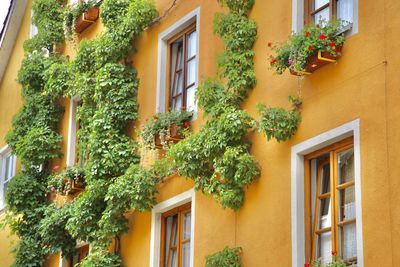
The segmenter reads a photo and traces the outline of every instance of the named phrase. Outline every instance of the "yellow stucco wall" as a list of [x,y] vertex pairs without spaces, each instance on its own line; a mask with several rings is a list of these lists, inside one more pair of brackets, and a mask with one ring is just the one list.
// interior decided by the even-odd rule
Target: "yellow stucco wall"
[[[253,153],[260,163],[262,170],[261,178],[246,190],[246,203],[236,214],[229,210],[224,210],[211,198],[197,192],[195,211],[195,266],[203,266],[205,256],[227,246],[241,246],[243,250],[243,264],[247,267],[257,266],[291,267],[291,198],[290,155],[292,146],[355,119],[360,119],[361,153],[361,175],[364,263],[365,267],[378,267],[400,266],[400,210],[397,205],[400,201],[400,170],[399,161],[400,143],[399,110],[400,64],[400,19],[398,15],[400,4],[398,0],[359,0],[359,32],[348,38],[343,51],[343,56],[338,63],[326,66],[312,75],[301,80],[287,74],[279,76],[269,70],[267,42],[285,40],[291,32],[291,0],[257,0],[250,17],[258,23],[259,36],[255,46],[255,71],[259,82],[243,106],[251,115],[257,116],[256,104],[260,102],[275,106],[288,106],[287,96],[297,92],[300,84],[303,98],[302,122],[295,137],[287,143],[268,142],[264,136],[257,134],[253,136]],[[213,35],[213,15],[222,8],[213,0],[181,1],[161,23],[149,28],[137,42],[138,52],[134,57],[134,65],[142,82],[138,94],[140,120],[137,125],[144,123],[145,119],[153,116],[156,108],[158,35],[196,7],[201,7],[199,69],[200,79],[215,75],[217,54],[222,50],[222,42]],[[10,126],[11,119],[21,105],[19,85],[14,81],[23,55],[22,44],[29,34],[30,12],[27,8],[18,39],[3,80],[0,84],[0,147],[4,145],[4,136]],[[149,267],[151,219],[151,213],[129,214],[130,230],[122,239],[121,250],[126,266]],[[172,177],[160,186],[159,201],[163,201],[189,189],[194,185],[191,181],[178,177]],[[8,266],[10,262],[8,234],[0,231],[0,266]],[[69,100],[64,100],[65,111],[61,124],[61,132],[67,139],[69,110]],[[100,21],[84,32],[81,38],[92,38],[103,29]],[[157,6],[161,13],[173,0],[156,0]],[[48,266],[58,266],[58,256],[52,256],[47,263]],[[65,52],[73,57],[75,53],[72,46],[66,45]],[[201,115],[193,126],[196,130],[203,121]],[[65,166],[65,158],[55,163]],[[63,146],[65,156],[67,143],[65,139]]]

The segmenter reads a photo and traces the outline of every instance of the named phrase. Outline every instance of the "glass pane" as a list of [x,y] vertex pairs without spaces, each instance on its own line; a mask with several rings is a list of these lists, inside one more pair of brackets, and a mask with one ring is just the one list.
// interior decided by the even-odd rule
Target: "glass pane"
[[317,258],[321,260],[322,263],[327,263],[331,261],[332,242],[331,237],[332,236],[331,232],[321,233],[317,238],[317,245],[318,245],[316,253]]
[[321,189],[320,194],[324,194],[330,192],[330,165],[329,163],[322,166],[321,181],[321,186],[320,184]]
[[340,215],[339,220],[342,221],[354,219],[356,218],[355,194],[355,190],[354,186],[351,186],[346,188],[339,191],[339,204],[340,212],[339,210]]
[[318,9],[319,8],[328,3],[329,3],[329,0],[315,0],[314,3],[314,10]]
[[188,58],[190,58],[196,55],[197,41],[197,31],[193,32],[188,36]]
[[348,260],[356,257],[357,255],[357,250],[356,229],[356,224],[351,224],[347,225],[344,225],[340,230],[340,237],[341,255],[344,260]]
[[170,216],[165,219],[165,257],[164,261],[166,266],[176,266],[176,259],[177,255],[176,251],[178,234],[177,230],[178,228],[178,215],[172,215],[174,216]]
[[189,213],[185,213],[183,219],[183,240],[185,240],[190,239],[191,233],[191,212],[187,212]]
[[351,23],[353,22],[353,0],[338,0],[337,3],[337,18],[345,21]]
[[174,250],[171,255],[170,261],[168,267],[176,267],[177,265],[177,250]]
[[320,214],[319,225],[319,229],[323,229],[329,227],[331,227],[331,219],[330,198],[325,198],[320,200]]
[[11,166],[11,157],[9,156],[5,158],[5,181],[7,181],[9,179],[11,167],[10,164]]
[[188,243],[184,243],[182,249],[182,267],[189,267],[190,265],[190,242],[186,242]]
[[183,105],[182,101],[183,97],[181,94],[180,96],[173,99],[171,109],[176,111],[180,111],[181,110]]
[[193,86],[188,89],[187,88],[186,110],[189,111],[194,111],[196,110],[195,95],[196,90],[195,86]]
[[191,60],[187,63],[187,77],[186,86],[188,86],[194,83],[195,83],[196,79],[196,58],[195,58]]
[[322,21],[320,20],[325,21],[329,21],[330,16],[329,12],[329,8],[328,8],[321,10],[322,11],[316,13],[315,15],[314,13],[314,23],[317,24],[318,24]]
[[352,148],[338,154],[337,158],[338,162],[338,178],[339,184],[348,183],[346,182],[354,181],[354,149]]
[[178,72],[174,77],[173,83],[172,86],[173,86],[171,91],[171,95],[172,97],[177,95],[181,93],[182,93],[183,89],[183,83],[182,85],[183,76],[182,72]]
[[3,184],[3,201],[4,199],[3,203],[5,203],[6,194],[8,185],[8,182],[7,182]]

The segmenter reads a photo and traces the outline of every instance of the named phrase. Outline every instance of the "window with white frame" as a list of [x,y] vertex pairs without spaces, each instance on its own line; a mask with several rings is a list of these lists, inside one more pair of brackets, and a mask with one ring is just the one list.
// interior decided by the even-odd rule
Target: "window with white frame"
[[195,216],[194,212],[195,202],[195,191],[192,189],[165,201],[160,203],[153,208],[152,215],[151,241],[150,254],[150,267],[193,267],[194,245],[194,228]]
[[78,147],[79,141],[78,134],[77,134],[80,127],[80,121],[78,120],[77,113],[79,107],[82,103],[78,97],[73,97],[70,101],[70,108],[69,123],[68,136],[67,159],[67,166],[71,166],[78,165],[84,167],[85,162],[87,154],[83,151],[79,151]]
[[32,9],[31,14],[31,19],[30,34],[30,38],[31,38],[38,34],[38,30],[37,26],[33,23],[32,19],[34,15],[34,11]]
[[5,205],[5,198],[7,190],[8,185],[11,180],[15,175],[16,169],[16,156],[12,154],[8,147],[4,147],[0,153],[0,209],[3,209]]
[[293,0],[293,30],[296,32],[302,29],[304,25],[311,24],[318,24],[322,20],[328,21],[333,20],[339,19],[344,21],[348,34],[354,34],[358,32],[358,0]]
[[168,110],[178,110],[197,111],[197,106],[195,100],[195,94],[198,84],[199,26],[200,7],[181,19],[159,35],[158,71],[157,88],[157,103],[156,112],[164,112]]
[[303,266],[305,262],[309,262],[317,259],[324,263],[332,261],[332,250],[345,260],[347,265],[363,267],[363,249],[361,193],[360,140],[359,120],[355,120],[314,137],[292,147],[291,173],[292,221],[292,267]]

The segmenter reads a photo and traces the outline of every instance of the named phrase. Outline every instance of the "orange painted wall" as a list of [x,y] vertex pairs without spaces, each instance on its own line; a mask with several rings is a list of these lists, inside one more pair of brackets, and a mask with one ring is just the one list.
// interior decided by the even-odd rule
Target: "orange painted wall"
[[[291,33],[291,0],[257,0],[250,17],[257,22],[259,33],[255,48],[255,69],[258,81],[257,85],[244,105],[244,109],[256,117],[256,104],[260,102],[273,106],[288,106],[287,96],[300,90],[303,98],[302,122],[295,137],[287,143],[268,142],[264,136],[257,134],[253,136],[253,153],[262,166],[262,177],[247,189],[245,205],[236,213],[223,209],[210,197],[196,192],[195,251],[195,266],[204,266],[204,257],[227,246],[241,246],[243,250],[243,264],[247,267],[270,266],[291,267],[291,198],[290,155],[292,146],[326,131],[356,119],[360,119],[363,233],[364,267],[378,267],[400,266],[400,209],[398,205],[400,201],[400,165],[400,123],[399,95],[400,43],[400,4],[398,0],[359,0],[359,32],[348,38],[343,51],[343,56],[337,64],[328,65],[310,76],[300,80],[288,74],[278,76],[269,71],[267,41],[284,41]],[[138,53],[134,57],[134,65],[142,82],[138,94],[140,120],[138,126],[154,115],[156,102],[158,35],[196,7],[201,6],[199,71],[201,79],[215,75],[217,55],[223,50],[221,41],[213,35],[213,14],[222,10],[215,0],[180,0],[169,16],[146,31],[137,42]],[[4,78],[0,85],[0,147],[4,145],[3,137],[10,126],[11,118],[21,104],[19,97],[19,87],[15,80],[22,56],[22,41],[28,37],[30,11],[27,9],[18,40]],[[121,249],[126,266],[144,267],[149,266],[151,213],[129,213],[130,230],[122,239]],[[158,200],[163,201],[191,188],[194,183],[183,178],[173,177],[160,186]],[[0,266],[8,266],[11,258],[7,255],[9,240],[4,233],[0,233],[0,261],[7,259]],[[61,124],[61,131],[67,139],[69,110],[69,101],[64,99],[65,111]],[[101,23],[97,23],[83,33],[82,38],[92,38],[103,29]],[[167,9],[172,0],[156,0],[160,13]],[[76,54],[72,45],[66,45],[65,52],[72,57]],[[54,256],[47,262],[48,266],[58,266],[58,257]],[[193,126],[196,130],[203,121],[201,114]],[[55,163],[65,165],[65,158]],[[63,146],[66,155],[66,143],[65,139]]]

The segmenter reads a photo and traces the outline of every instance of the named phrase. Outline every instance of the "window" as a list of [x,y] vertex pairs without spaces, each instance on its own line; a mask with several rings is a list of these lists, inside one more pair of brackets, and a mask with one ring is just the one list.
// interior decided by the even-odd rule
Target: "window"
[[196,25],[192,25],[178,36],[170,42],[170,83],[169,106],[170,110],[194,110],[195,106],[195,96],[197,69],[197,38]]
[[152,211],[151,239],[150,244],[150,267],[194,267],[194,262],[193,258],[194,252],[194,248],[195,210],[196,197],[195,190],[191,189],[155,205]]
[[191,237],[191,203],[189,203],[166,212],[162,214],[162,222],[161,231],[162,235],[161,244],[161,258],[160,266],[165,267],[190,267]]
[[37,26],[33,23],[32,19],[34,15],[34,11],[32,9],[31,14],[31,19],[30,34],[30,38],[31,38],[38,34],[38,30]]
[[71,257],[69,261],[69,267],[73,267],[78,266],[77,264],[81,263],[85,257],[87,257],[89,254],[89,243],[78,248],[77,249],[76,253],[72,256]]
[[78,146],[79,142],[78,138],[77,133],[80,128],[80,122],[77,118],[77,109],[82,105],[82,101],[78,98],[72,98],[70,101],[70,107],[69,128],[68,137],[67,160],[67,166],[71,166],[78,165],[83,168],[86,160],[87,154],[83,152],[82,155],[79,155],[78,150]]
[[305,16],[304,16],[306,24],[311,23],[318,24],[320,20],[328,21],[334,19],[340,19],[348,22],[353,23],[353,0],[306,0],[305,3]]
[[189,111],[194,111],[193,118],[194,120],[196,117],[197,106],[195,102],[195,92],[198,86],[199,56],[199,37],[201,33],[200,24],[200,6],[177,21],[158,36],[158,53],[157,76],[157,87],[156,112],[160,113],[168,111],[169,109],[176,110],[185,109]]
[[332,260],[331,251],[337,251],[340,256],[349,264],[357,264],[357,230],[355,188],[354,155],[353,136],[335,144],[312,153],[305,157],[305,192],[306,200],[305,204],[306,222],[306,259],[320,259],[322,263],[327,263]]
[[0,154],[0,209],[3,209],[5,205],[5,198],[7,190],[8,185],[11,180],[15,175],[16,167],[16,156],[11,154],[11,151],[7,148],[9,147],[5,147]]

